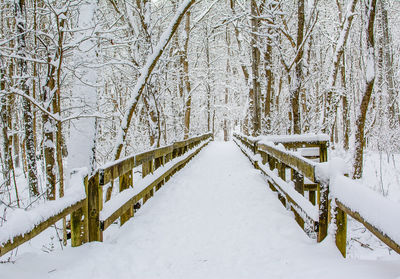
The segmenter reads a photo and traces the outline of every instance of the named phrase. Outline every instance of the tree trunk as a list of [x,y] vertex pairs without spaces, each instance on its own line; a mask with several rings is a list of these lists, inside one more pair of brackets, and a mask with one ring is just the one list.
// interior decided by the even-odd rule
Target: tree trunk
[[188,53],[188,49],[190,29],[190,11],[188,11],[186,15],[185,28],[184,27],[185,32],[185,36],[184,51],[183,58],[184,56],[183,63],[184,74],[185,92],[184,96],[185,100],[185,104],[184,125],[184,139],[185,139],[189,138],[190,128],[191,103],[191,85],[189,77],[189,70]]
[[[8,125],[9,123],[8,119],[12,117],[8,113],[8,106],[10,105],[7,101],[6,96],[2,96],[0,100],[0,117],[2,125],[3,149],[3,156],[2,173],[4,181],[5,186],[10,192],[11,186],[12,154],[12,148],[10,140],[9,129]],[[0,61],[1,65],[0,66],[0,90],[3,91],[5,90],[5,77],[3,65],[3,61]]]
[[395,129],[400,123],[400,117],[398,99],[396,95],[394,81],[394,67],[392,49],[391,43],[389,35],[389,27],[387,9],[386,10],[385,0],[379,1],[380,5],[381,15],[381,22],[383,37],[384,64],[385,75],[387,83],[388,94],[389,112],[389,120],[390,128]]
[[[352,23],[355,13],[354,13],[358,0],[350,0],[351,2],[346,6],[350,8],[346,12],[344,22],[342,23],[340,32],[337,43],[335,49],[332,65],[328,79],[328,83],[326,91],[327,97],[327,111],[325,119],[324,117],[323,130],[324,132],[328,132],[330,129],[334,130],[334,124],[340,99],[337,97],[336,82],[341,63],[341,59],[344,54],[345,47],[350,31]],[[341,8],[338,9],[341,11]]]
[[376,6],[376,0],[365,0],[365,9],[366,19],[367,23],[365,32],[366,36],[367,57],[366,58],[366,80],[365,87],[360,106],[360,113],[356,121],[356,125],[355,138],[356,139],[355,148],[353,171],[353,179],[358,179],[362,177],[363,163],[363,153],[365,137],[364,136],[365,123],[368,107],[372,93],[375,79],[375,65],[374,50],[375,46],[374,39],[374,25]]
[[302,46],[304,35],[305,14],[304,11],[304,0],[298,0],[297,6],[298,10],[298,18],[297,37],[296,50],[298,54],[295,60],[295,80],[293,86],[293,90],[290,95],[290,99],[292,111],[293,123],[293,134],[301,134],[301,126],[300,103],[300,95],[302,86],[303,76],[302,64],[303,50]]
[[252,125],[253,129],[252,134],[254,136],[260,135],[261,131],[261,108],[260,104],[261,94],[261,89],[259,77],[259,70],[258,68],[260,64],[260,52],[258,48],[258,31],[259,21],[257,18],[258,15],[257,10],[257,5],[256,0],[251,0],[251,59],[252,81],[252,95],[250,95],[250,112],[252,116]]
[[343,146],[345,150],[349,150],[350,129],[350,118],[348,96],[346,82],[345,57],[343,56],[342,56],[341,77],[342,86],[344,91],[342,98],[342,111],[343,133]]
[[264,58],[265,62],[266,82],[266,94],[264,108],[264,114],[266,127],[265,128],[265,132],[270,134],[271,130],[271,107],[273,96],[273,90],[274,76],[272,70],[272,45],[271,41],[268,37],[267,39],[267,43],[266,50]]
[[[22,101],[25,136],[25,144],[27,163],[29,187],[31,197],[39,196],[38,183],[36,156],[36,152],[34,140],[32,110],[30,102],[27,98],[23,98]],[[24,94],[28,96],[30,95],[27,77],[29,76],[28,68],[27,66],[25,50],[26,46],[26,15],[25,0],[15,1],[15,15],[17,19],[17,54],[19,58],[17,59],[18,67],[20,70],[19,87]]]

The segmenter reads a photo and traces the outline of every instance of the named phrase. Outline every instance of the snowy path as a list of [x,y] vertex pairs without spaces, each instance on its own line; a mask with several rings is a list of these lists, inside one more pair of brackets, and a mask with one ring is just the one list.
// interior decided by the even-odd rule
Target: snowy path
[[250,165],[247,159],[232,142],[226,143],[212,142],[179,173],[174,176],[129,222],[119,229],[113,228],[112,233],[106,231],[104,243],[88,243],[78,248],[68,248],[63,251],[49,254],[22,254],[15,264],[0,264],[1,278],[141,278],[183,278],[187,279],[196,278],[250,278],[400,278],[400,261],[375,261],[343,260],[329,239],[320,245],[308,238],[296,224],[290,212],[286,211],[273,193],[269,189],[262,175]]

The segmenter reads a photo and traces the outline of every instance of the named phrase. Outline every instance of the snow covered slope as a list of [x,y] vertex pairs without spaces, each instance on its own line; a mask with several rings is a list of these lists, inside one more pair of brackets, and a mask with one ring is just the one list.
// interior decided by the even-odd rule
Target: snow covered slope
[[254,169],[247,159],[233,143],[212,142],[180,172],[173,177],[135,216],[121,228],[105,235],[104,243],[89,243],[77,248],[70,248],[49,254],[22,254],[14,264],[0,264],[0,273],[2,278],[138,278],[186,278],[230,278],[325,278],[400,278],[400,257],[396,257],[374,261],[367,261],[343,259],[329,237],[321,245],[306,236],[290,214],[280,203],[274,193],[270,191],[260,172]]

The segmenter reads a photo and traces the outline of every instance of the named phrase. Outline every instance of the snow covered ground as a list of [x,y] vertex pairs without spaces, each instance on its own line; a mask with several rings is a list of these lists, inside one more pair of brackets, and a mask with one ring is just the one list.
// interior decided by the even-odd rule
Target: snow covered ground
[[0,264],[0,273],[2,278],[184,278],[365,278],[400,278],[400,257],[396,255],[392,256],[383,256],[378,260],[343,259],[329,236],[321,245],[307,237],[294,220],[291,212],[286,211],[277,198],[275,193],[271,192],[259,171],[255,170],[233,142],[212,142],[180,172],[173,177],[151,200],[147,202],[135,216],[120,229],[113,228],[105,232],[103,243],[89,243],[77,248],[70,248],[46,254],[39,252],[23,253],[19,255],[14,263]]

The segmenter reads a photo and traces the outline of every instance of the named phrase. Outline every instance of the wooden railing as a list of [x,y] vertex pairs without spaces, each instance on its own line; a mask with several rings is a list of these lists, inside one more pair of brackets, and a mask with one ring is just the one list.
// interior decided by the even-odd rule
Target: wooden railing
[[[234,133],[234,140],[251,162],[266,175],[270,188],[278,193],[278,197],[285,206],[293,211],[297,222],[307,233],[313,232],[317,233],[317,241],[321,242],[328,234],[328,226],[330,222],[335,225],[335,237],[336,245],[344,257],[346,256],[347,215],[362,223],[366,228],[396,252],[400,254],[400,226],[394,229],[389,222],[379,222],[367,214],[363,207],[356,204],[346,197],[357,195],[364,198],[363,192],[370,191],[365,187],[355,190],[356,186],[351,184],[357,183],[341,174],[335,174],[335,179],[327,174],[326,168],[330,168],[327,162],[327,153],[328,139],[322,136],[308,137],[295,136],[291,138],[286,136],[282,142],[279,137],[264,137],[254,138]],[[366,206],[380,204],[380,208],[373,209],[381,211],[383,218],[388,219],[399,220],[400,214],[400,205],[389,201],[384,201],[375,193],[371,193],[363,202]],[[330,211],[331,203],[334,207],[334,216],[331,216]],[[351,189],[343,188],[343,183],[350,185]],[[291,169],[289,180],[286,170]],[[341,183],[334,183],[339,176]],[[385,206],[384,203],[390,203],[390,206]],[[308,199],[304,196],[308,191]],[[319,155],[315,153],[317,147]]]
[[[130,156],[99,168],[92,176],[84,178],[86,197],[80,199],[69,206],[61,209],[59,213],[44,220],[37,224],[30,230],[20,234],[11,236],[5,243],[0,244],[0,256],[3,255],[34,237],[66,216],[70,215],[71,231],[71,243],[73,247],[79,246],[83,243],[93,241],[102,241],[103,231],[119,218],[121,226],[133,216],[135,211],[144,203],[153,196],[172,175],[185,166],[187,162],[197,154],[212,138],[212,134],[208,133],[197,137],[175,143],[171,145]],[[118,184],[119,193],[106,202],[103,202],[103,188],[108,185]],[[137,184],[133,179],[133,172],[135,168],[141,168],[142,178]]]
[[[317,234],[317,238],[320,243],[327,235],[328,201],[328,192],[327,185],[319,183],[315,176],[315,168],[316,162],[302,156],[292,153],[286,152],[285,148],[278,148],[275,144],[276,142],[291,148],[318,148],[318,154],[313,154],[313,158],[317,157],[319,162],[323,162],[327,160],[327,149],[328,141],[324,140],[294,141],[286,140],[282,142],[277,141],[264,143],[258,139],[246,137],[239,134],[234,134],[236,142],[256,168],[260,169],[267,177],[270,188],[278,193],[278,197],[284,205],[292,210],[295,215],[297,223],[308,233],[313,232]],[[290,169],[290,180],[295,184],[293,188],[287,181],[288,179],[286,169]],[[308,200],[304,196],[304,192],[308,192]]]

